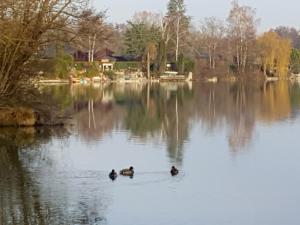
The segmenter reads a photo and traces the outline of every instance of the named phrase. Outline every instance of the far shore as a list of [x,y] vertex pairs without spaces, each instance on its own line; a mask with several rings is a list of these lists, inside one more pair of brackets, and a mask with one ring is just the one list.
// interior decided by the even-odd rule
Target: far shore
[[[87,78],[77,79],[77,82],[73,82],[69,79],[40,79],[35,83],[42,85],[48,85],[71,84],[83,84],[81,85],[90,84],[115,83],[144,83],[151,82],[155,83],[164,82],[187,82],[196,81],[212,83],[222,82],[224,81],[231,82],[235,82],[239,80],[240,80],[240,78],[232,75],[233,76],[217,76],[203,77],[196,79],[167,79],[153,78],[149,79],[145,78],[125,79],[117,79],[115,80],[105,79],[100,80],[100,79]],[[274,81],[287,80],[296,81],[300,81],[300,77],[291,75],[292,76],[282,77],[273,77],[263,76],[258,79],[260,80],[269,82]],[[259,77],[255,77],[256,80]]]

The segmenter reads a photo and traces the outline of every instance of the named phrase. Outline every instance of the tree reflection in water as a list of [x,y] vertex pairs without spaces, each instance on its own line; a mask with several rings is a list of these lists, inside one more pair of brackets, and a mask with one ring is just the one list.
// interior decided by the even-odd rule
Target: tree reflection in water
[[[49,87],[41,90],[50,94],[59,105],[62,112],[73,116],[71,134],[84,139],[85,143],[98,141],[108,134],[118,131],[122,131],[134,138],[146,142],[158,141],[164,143],[171,161],[179,164],[183,161],[185,144],[189,139],[191,130],[197,126],[209,133],[215,133],[222,132],[222,127],[226,128],[229,149],[236,155],[248,146],[253,139],[256,123],[271,123],[295,117],[299,114],[300,102],[300,89],[298,84],[293,84],[283,81],[271,83],[261,83],[257,82],[243,83],[196,83],[192,85],[171,83],[153,84],[118,84],[95,87],[91,86],[63,86]],[[55,183],[57,174],[46,170],[55,168],[55,157],[59,152],[49,152],[43,148],[44,144],[51,142],[52,138],[66,140],[70,134],[66,129],[51,128],[29,128],[9,129],[0,130],[0,208],[0,224],[93,224],[106,224],[105,213],[110,201],[108,193],[101,193],[107,189],[101,188],[101,183],[96,183],[98,192],[86,188],[95,186],[93,178],[76,181],[62,177],[58,178],[63,183]],[[77,197],[71,196],[69,203],[68,196],[73,193]],[[44,149],[38,152],[34,149]]]
[[[105,218],[98,213],[104,211],[98,210],[103,207],[102,202],[96,199],[96,206],[92,207],[88,206],[84,203],[79,201],[73,205],[73,209],[69,206],[57,205],[56,201],[60,202],[59,195],[49,200],[43,186],[52,185],[52,189],[55,185],[48,181],[44,184],[40,182],[48,179],[47,177],[42,179],[36,179],[40,177],[34,169],[30,170],[28,168],[35,168],[42,171],[42,168],[49,168],[49,164],[52,159],[43,151],[35,151],[43,145],[48,142],[54,137],[62,138],[68,135],[65,129],[61,128],[1,128],[0,133],[0,191],[0,224],[37,225],[58,224],[105,224]],[[66,189],[62,194],[67,191]]]
[[[216,132],[223,126],[229,127],[228,140],[229,147],[234,153],[248,146],[251,142],[257,121],[270,123],[288,118],[291,114],[292,110],[298,108],[300,104],[299,88],[297,84],[293,84],[283,81],[266,83],[260,82],[244,82],[209,84],[211,83],[196,83],[192,86],[184,83],[138,84],[118,84],[95,87],[72,86],[69,92],[58,91],[62,96],[58,95],[58,99],[64,99],[64,110],[74,115],[74,121],[78,126],[79,134],[87,141],[94,141],[115,130],[124,130],[129,131],[133,138],[137,138],[143,141],[159,140],[166,143],[168,152],[172,160],[180,162],[182,158],[184,143],[188,141],[191,124],[195,122],[201,122],[202,128],[208,132]],[[66,99],[70,99],[69,105],[65,105]]]

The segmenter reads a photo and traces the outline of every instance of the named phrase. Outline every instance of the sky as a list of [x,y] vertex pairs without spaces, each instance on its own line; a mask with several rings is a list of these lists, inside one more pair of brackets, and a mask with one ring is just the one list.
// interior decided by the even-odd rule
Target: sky
[[[262,32],[281,25],[288,26],[293,26],[300,29],[300,0],[286,0],[282,1],[278,0],[241,0],[238,2],[252,7],[256,9],[257,17],[261,19],[259,31]],[[97,9],[102,10],[106,9],[107,10],[108,21],[116,23],[123,23],[130,19],[135,12],[147,10],[159,13],[162,13],[166,11],[166,7],[168,0],[92,0],[92,5]],[[192,16],[193,22],[196,23],[206,17],[214,16],[225,20],[230,10],[230,4],[231,0],[185,0],[187,8],[188,15]]]

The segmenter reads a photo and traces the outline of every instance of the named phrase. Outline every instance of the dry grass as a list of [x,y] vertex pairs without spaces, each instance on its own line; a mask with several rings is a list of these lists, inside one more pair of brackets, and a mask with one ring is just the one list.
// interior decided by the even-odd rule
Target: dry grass
[[23,107],[3,107],[1,108],[0,109],[0,126],[33,126],[36,124],[37,120],[37,114],[31,109]]

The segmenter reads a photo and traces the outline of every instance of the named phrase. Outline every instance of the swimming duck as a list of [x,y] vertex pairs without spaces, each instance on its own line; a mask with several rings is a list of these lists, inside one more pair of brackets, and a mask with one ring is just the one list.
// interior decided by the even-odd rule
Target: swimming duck
[[131,178],[134,174],[134,168],[132,166],[128,169],[122,169],[120,172],[121,175],[126,176],[131,176]]
[[172,176],[176,176],[179,172],[179,170],[174,166],[173,165],[170,172]]
[[109,177],[111,180],[115,180],[117,177],[118,176],[114,169],[109,173]]

